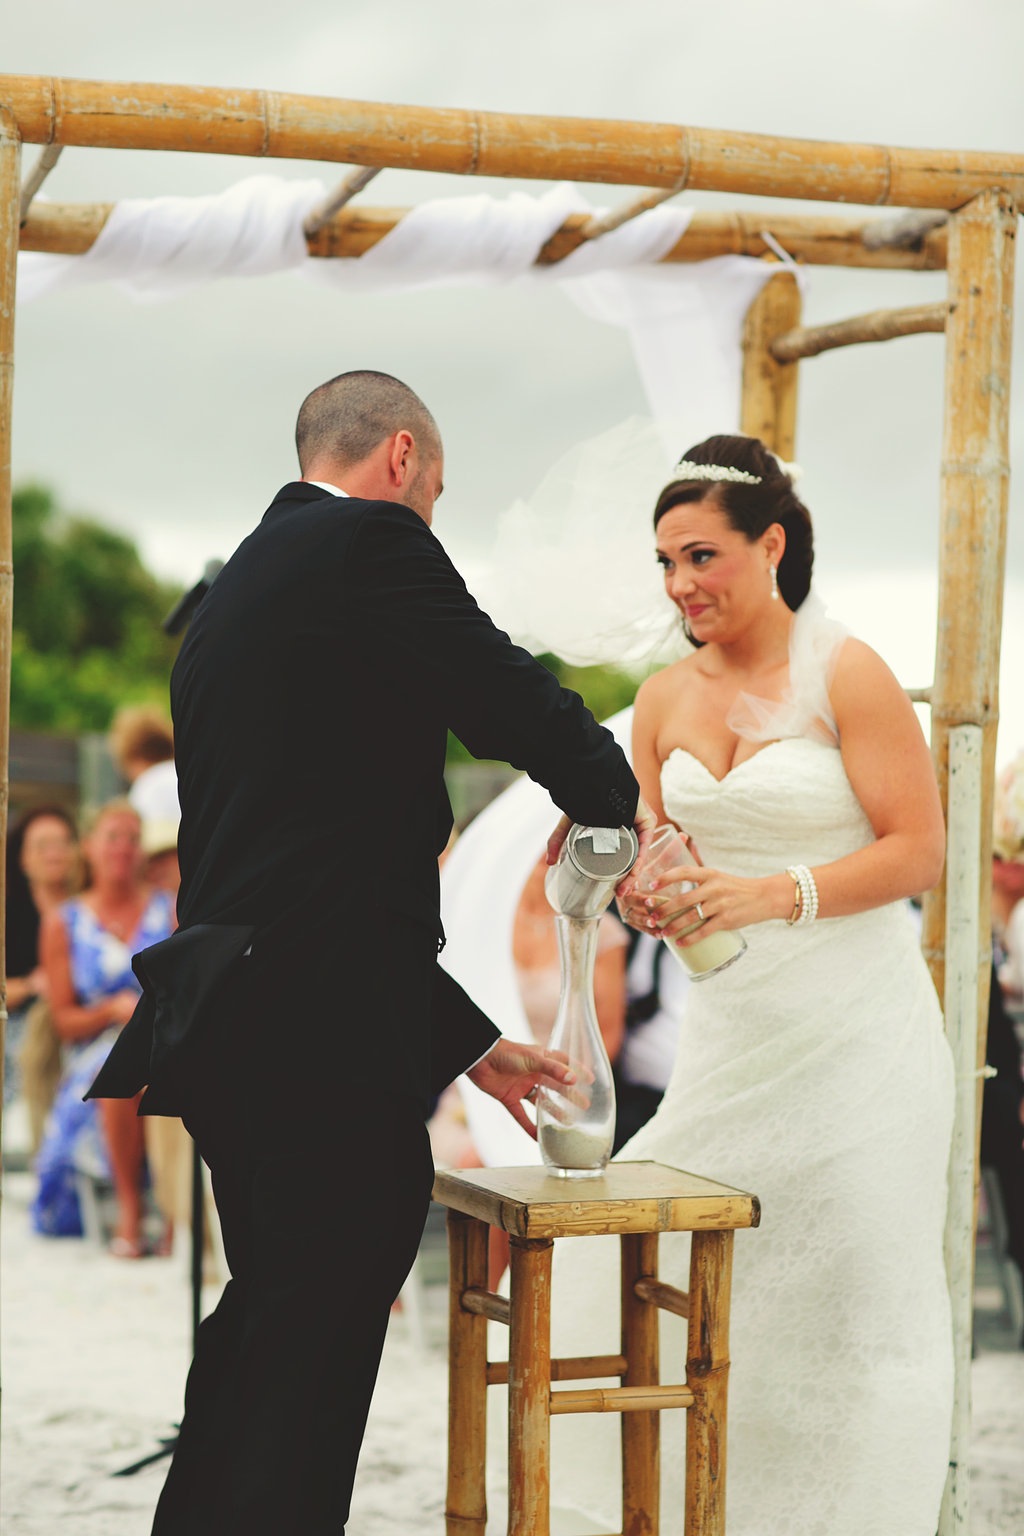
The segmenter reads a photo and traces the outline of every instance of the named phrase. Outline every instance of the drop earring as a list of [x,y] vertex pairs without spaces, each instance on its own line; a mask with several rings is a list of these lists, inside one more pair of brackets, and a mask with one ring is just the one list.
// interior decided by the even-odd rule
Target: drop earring
[[779,592],[777,578],[777,567],[773,562],[770,567],[771,590],[770,595],[771,599],[777,601],[779,597]]

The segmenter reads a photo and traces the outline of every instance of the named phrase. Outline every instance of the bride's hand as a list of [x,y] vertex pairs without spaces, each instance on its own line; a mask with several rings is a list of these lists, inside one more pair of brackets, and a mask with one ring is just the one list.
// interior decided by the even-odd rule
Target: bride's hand
[[[650,931],[651,906],[648,898],[650,890],[649,882],[644,875],[644,853],[642,845],[637,862],[616,888],[616,906],[621,920],[628,926],[642,932]],[[689,864],[667,871],[658,882],[661,887],[692,880],[693,866]],[[689,834],[680,831],[679,835],[700,866],[702,862],[698,849]],[[665,898],[660,898],[658,905],[663,906]],[[677,902],[673,911],[680,910]]]
[[[756,879],[738,877],[701,865],[667,873],[655,882],[651,891],[641,896],[647,908],[644,929],[658,937],[671,938],[682,947],[688,947],[711,933],[741,929],[768,920],[789,917],[793,904],[793,880],[787,873]],[[695,887],[683,896],[686,906],[681,908],[675,903],[666,920],[665,912],[666,898],[657,892],[677,880],[685,880]],[[679,937],[696,922],[700,924],[690,935]]]

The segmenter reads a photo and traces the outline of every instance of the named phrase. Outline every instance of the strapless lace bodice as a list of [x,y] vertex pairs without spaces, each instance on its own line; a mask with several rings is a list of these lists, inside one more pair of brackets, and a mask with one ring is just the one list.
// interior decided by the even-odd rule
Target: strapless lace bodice
[[705,864],[733,873],[760,877],[795,862],[813,865],[830,862],[872,842],[873,830],[848,780],[839,749],[803,737],[769,743],[738,764],[720,781],[698,759],[680,747],[673,751],[662,766],[661,785],[665,812],[694,838]]

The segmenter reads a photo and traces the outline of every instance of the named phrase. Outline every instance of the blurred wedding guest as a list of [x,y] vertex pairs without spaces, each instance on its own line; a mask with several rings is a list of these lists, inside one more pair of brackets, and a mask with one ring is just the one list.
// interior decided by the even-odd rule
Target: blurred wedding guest
[[173,728],[169,716],[155,705],[126,705],[115,713],[109,734],[110,751],[120,772],[129,785],[128,798],[144,822],[178,822],[180,815],[176,772],[174,764]]
[[1007,1254],[1024,1274],[1024,1149],[1021,1142],[1021,1126],[1024,1119],[1024,1077],[1019,1044],[1010,1010],[1021,1008],[1024,977],[1024,755],[1022,751],[997,779],[994,807],[992,897],[994,965],[990,998],[986,1060],[997,1072],[984,1086],[981,1138],[981,1163],[996,1173],[1007,1231]]
[[992,918],[997,951],[1000,983],[1010,1003],[1019,1003],[1024,995],[1024,850],[1024,750],[1003,771],[997,779],[994,806]]
[[690,983],[682,967],[672,962],[663,941],[628,929],[629,944],[626,953],[626,1008],[623,1044],[614,1065],[616,1097],[616,1126],[613,1152],[617,1152],[654,1114],[668,1085],[676,1058],[679,1032]]
[[7,1105],[22,1092],[28,1103],[34,1150],[38,1147],[40,1128],[53,1098],[60,1071],[60,1046],[45,1006],[46,980],[39,959],[40,919],[67,898],[74,886],[77,872],[77,833],[70,815],[62,807],[46,805],[27,810],[15,823],[8,836],[6,864],[6,992],[8,1015],[5,1048],[3,1104]]
[[153,819],[143,818],[141,844],[145,860],[145,872],[147,881],[152,885],[168,892],[176,901],[181,879],[177,846],[178,820],[177,816]]
[[[1024,1146],[1022,1142],[1022,1120],[1024,1116],[1024,1078],[1021,1065],[1021,1054],[1013,1024],[993,968],[989,1002],[986,1061],[996,1074],[984,1082],[980,1150],[980,1165],[995,1172],[1006,1232],[1006,1254],[1017,1266],[1024,1284]],[[1024,1348],[1024,1337],[1017,1341]]]
[[[179,1117],[149,1115],[143,1118],[145,1150],[152,1181],[154,1200],[164,1220],[164,1229],[157,1251],[167,1255],[172,1249],[175,1228],[186,1229],[191,1223],[192,1202],[193,1142]],[[177,851],[178,817],[165,816],[157,819],[143,819],[141,845],[145,861],[145,877],[149,884],[168,893],[176,904],[181,879]]]
[[80,1235],[83,1229],[77,1189],[78,1175],[113,1178],[119,1216],[110,1251],[119,1257],[141,1257],[143,1135],[134,1100],[81,1100],[141,993],[130,964],[133,953],[168,937],[174,928],[174,898],[144,881],[140,817],[127,801],[115,800],[100,809],[83,841],[88,881],[82,894],[47,914],[42,925],[41,950],[55,1026],[65,1044],[66,1068],[49,1120],[37,1164],[39,1187],[31,1212],[35,1229],[48,1235]]

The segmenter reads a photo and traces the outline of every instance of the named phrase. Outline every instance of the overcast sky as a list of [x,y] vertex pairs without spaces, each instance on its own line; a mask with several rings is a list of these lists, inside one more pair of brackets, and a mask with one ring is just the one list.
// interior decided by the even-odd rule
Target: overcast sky
[[[26,305],[18,314],[14,462],[16,479],[51,483],[66,504],[129,528],[154,566],[191,582],[209,555],[227,556],[294,470],[292,428],[298,403],[310,387],[346,367],[380,367],[406,378],[432,405],[447,442],[446,491],[435,528],[458,558],[472,559],[502,508],[531,489],[565,448],[646,407],[624,334],[589,321],[557,291],[525,286],[383,297],[341,294],[288,276],[221,282],[161,305],[140,305],[110,288],[86,288]],[[45,5],[5,6],[3,68],[10,72],[244,86],[410,103],[647,119],[835,139],[1024,151],[1024,7],[1016,0],[852,0],[838,8],[812,0],[514,0],[311,0],[269,15],[237,0],[179,0],[173,8],[118,0],[53,0]],[[942,338],[923,336],[830,354],[803,365],[798,451],[817,531],[819,583],[851,624],[887,652],[907,684],[930,679],[942,396]],[[67,202],[218,190],[256,169],[337,180],[339,169],[291,162],[67,149],[46,193]],[[804,310],[811,323],[875,308],[941,298],[944,276],[814,270]],[[501,194],[510,184],[384,171],[362,200],[387,206],[484,190]],[[1024,474],[1018,469],[1011,507],[1010,567],[1024,585]],[[1024,467],[1024,320],[1017,323],[1014,456]],[[1024,702],[1016,714],[1004,687],[1004,745],[1024,740]],[[692,194],[693,206],[734,205],[743,200]],[[1024,661],[1024,628],[1017,626],[1006,643]],[[589,188],[588,196],[620,201],[627,191]]]

